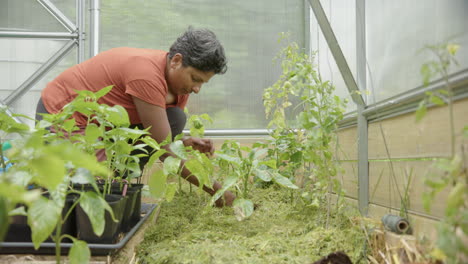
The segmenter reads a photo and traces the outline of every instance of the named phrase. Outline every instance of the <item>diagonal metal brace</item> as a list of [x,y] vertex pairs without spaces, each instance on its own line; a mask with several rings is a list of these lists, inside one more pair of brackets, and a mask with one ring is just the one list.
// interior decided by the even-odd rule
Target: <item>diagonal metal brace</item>
[[69,40],[62,48],[47,61],[38,69],[23,83],[5,99],[2,103],[9,106],[16,100],[22,96],[36,83],[55,65],[62,59],[72,50],[76,43],[76,40]]
[[335,60],[345,83],[352,98],[355,103],[359,105],[366,106],[355,80],[350,69],[341,49],[335,36],[330,24],[319,0],[309,0],[309,2],[328,45]]

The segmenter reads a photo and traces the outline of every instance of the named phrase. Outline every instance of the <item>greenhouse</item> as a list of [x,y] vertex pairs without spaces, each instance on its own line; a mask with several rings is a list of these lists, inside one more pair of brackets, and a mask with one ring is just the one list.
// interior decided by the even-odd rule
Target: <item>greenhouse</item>
[[271,263],[343,264],[468,263],[468,0],[367,1],[363,0],[198,0],[0,0],[0,207],[0,263]]

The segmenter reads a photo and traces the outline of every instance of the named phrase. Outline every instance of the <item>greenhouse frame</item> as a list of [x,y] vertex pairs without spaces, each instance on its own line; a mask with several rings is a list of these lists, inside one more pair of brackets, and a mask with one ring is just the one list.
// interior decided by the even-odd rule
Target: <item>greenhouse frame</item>
[[[0,107],[16,122],[33,128],[37,102],[43,89],[63,71],[112,48],[127,47],[168,50],[173,41],[190,26],[213,30],[225,48],[228,69],[225,75],[215,76],[198,95],[191,96],[187,108],[191,115],[208,114],[213,121],[205,127],[204,136],[212,140],[216,150],[226,147],[225,140],[235,140],[242,146],[254,147],[257,141],[270,142],[275,130],[265,115],[266,98],[264,93],[285,75],[282,50],[289,43],[296,43],[302,53],[307,55],[320,80],[333,85],[333,95],[344,101],[343,114],[333,131],[336,138],[332,143],[333,162],[339,165],[335,178],[340,184],[344,200],[356,206],[361,217],[379,222],[389,215],[398,215],[408,223],[416,240],[423,236],[430,241],[454,248],[454,252],[448,252],[439,244],[429,251],[423,263],[461,263],[468,261],[467,206],[468,186],[468,27],[468,0],[371,1],[361,0],[286,0],[230,1],[218,0],[188,1],[62,0],[0,0],[0,78],[4,81],[0,88]],[[440,223],[452,223],[453,241],[448,238],[442,242],[434,226]],[[285,111],[286,121],[299,119],[300,99],[291,99],[292,106]],[[18,136],[0,127],[0,143],[17,140]],[[408,256],[399,262],[391,256],[374,261],[378,263],[418,263]],[[314,171],[313,158],[307,159],[301,155],[304,170]],[[326,195],[341,197],[339,192],[330,185]],[[159,259],[155,263],[184,263],[166,255],[168,262]],[[368,257],[366,261],[351,257],[356,263],[376,263]],[[151,182],[151,176],[142,176],[144,185]],[[253,260],[239,259],[231,263],[248,263]],[[309,128],[293,127],[294,133]],[[183,134],[190,135],[191,131],[187,125]],[[291,259],[282,263],[304,263]],[[286,169],[287,161],[276,169]],[[333,252],[321,252],[321,258]],[[139,263],[153,263],[147,259]],[[309,259],[309,264],[318,259]],[[121,263],[136,263],[126,260]]]

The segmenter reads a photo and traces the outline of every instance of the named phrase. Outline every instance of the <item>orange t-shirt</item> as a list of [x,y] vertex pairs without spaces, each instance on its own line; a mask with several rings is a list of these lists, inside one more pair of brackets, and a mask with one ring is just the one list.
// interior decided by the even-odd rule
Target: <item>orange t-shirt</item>
[[[165,108],[177,106],[183,110],[188,100],[189,95],[178,95],[174,105],[166,105],[166,97],[168,93],[168,88],[165,75],[167,51],[122,47],[105,51],[88,60],[69,68],[52,81],[48,83],[41,95],[44,105],[49,113],[57,113],[77,96],[75,90],[88,90],[94,92],[110,85],[114,85],[110,92],[97,101],[102,104],[112,105],[119,105],[125,108],[128,112],[131,124],[137,124],[141,122],[132,99],[134,96],[148,103]],[[86,126],[86,117],[76,112],[74,116],[78,126]]]

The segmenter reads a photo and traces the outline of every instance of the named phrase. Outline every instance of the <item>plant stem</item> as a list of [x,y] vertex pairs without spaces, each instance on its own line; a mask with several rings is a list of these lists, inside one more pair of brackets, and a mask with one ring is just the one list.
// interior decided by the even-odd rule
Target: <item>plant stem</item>
[[72,205],[65,216],[62,221],[62,223],[66,221],[66,220],[72,212],[74,209],[78,204],[81,198],[81,195],[80,198],[76,199],[76,200]]
[[61,218],[58,222],[56,229],[55,240],[55,244],[56,262],[58,264],[60,264],[61,249],[60,245],[61,239],[61,231],[62,221]]
[[250,166],[246,166],[249,168],[246,171],[245,175],[244,173],[244,185],[243,198],[247,198],[248,192],[248,182],[249,176],[251,173],[251,168]]
[[179,192],[181,192],[182,191],[182,187],[181,176],[177,175],[178,177]]
[[446,87],[448,94],[448,98],[449,118],[451,132],[450,137],[451,135],[451,157],[453,158],[455,155],[455,130],[454,123],[453,104],[453,99],[452,88],[448,79],[448,73],[445,68],[443,71],[444,78],[445,84],[446,82]]
[[249,178],[248,174],[245,174],[244,177],[244,187],[243,194],[243,198],[247,198],[247,194],[248,190],[247,186],[248,182],[248,176]]
[[0,162],[4,172],[6,171],[6,164],[4,160],[3,147],[3,145],[0,141]]

